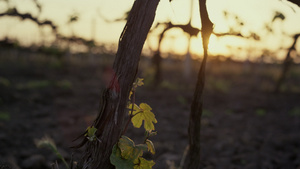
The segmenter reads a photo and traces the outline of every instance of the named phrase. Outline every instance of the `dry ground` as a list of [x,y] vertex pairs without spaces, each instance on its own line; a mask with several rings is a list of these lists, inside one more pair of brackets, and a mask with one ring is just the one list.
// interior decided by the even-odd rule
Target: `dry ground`
[[[258,64],[210,61],[207,71],[207,80],[204,99],[204,110],[202,122],[202,155],[203,169],[295,169],[300,168],[300,70],[299,65],[292,68],[281,93],[275,94],[271,92],[280,71],[280,66]],[[0,166],[6,166],[25,168],[47,168],[57,159],[48,149],[37,149],[33,141],[47,135],[55,141],[60,152],[69,160],[72,150],[68,147],[73,145],[72,140],[89,126],[97,113],[101,90],[104,86],[105,72],[105,67],[111,65],[111,61],[103,59],[91,63],[82,57],[72,63],[62,62],[56,59],[36,59],[40,56],[30,56],[26,59],[22,58],[22,53],[7,59],[7,53],[1,55],[0,72]],[[138,89],[137,94],[137,102],[145,102],[151,105],[158,121],[156,125],[158,135],[152,138],[156,148],[156,155],[152,156],[148,154],[145,155],[156,162],[155,169],[166,169],[179,166],[188,142],[187,126],[189,113],[199,62],[194,63],[193,71],[190,78],[183,78],[182,62],[168,60],[163,63],[164,80],[160,86],[155,88],[150,85],[153,72],[145,60],[141,65],[139,76],[145,78],[145,86]],[[143,136],[143,131],[138,129],[130,128],[127,135],[138,142]],[[79,157],[80,150],[75,152],[75,157]]]

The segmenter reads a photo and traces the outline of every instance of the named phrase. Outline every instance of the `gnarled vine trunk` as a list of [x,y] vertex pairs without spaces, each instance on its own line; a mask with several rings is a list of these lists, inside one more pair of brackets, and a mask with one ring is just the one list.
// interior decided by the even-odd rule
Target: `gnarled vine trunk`
[[83,168],[96,169],[96,168],[107,169],[111,169],[115,167],[110,164],[110,157],[113,145],[117,143],[123,131],[124,126],[124,122],[126,119],[126,110],[125,112],[128,97],[137,73],[140,56],[145,40],[155,17],[155,13],[159,0],[136,0],[134,3],[128,18],[128,20],[120,37],[118,49],[113,66],[114,74],[109,86],[104,90],[102,98],[102,105],[100,105],[100,111],[96,119],[93,124],[97,129],[96,135],[99,140],[91,142],[85,138],[84,143],[86,145],[85,150],[85,154],[83,160]]

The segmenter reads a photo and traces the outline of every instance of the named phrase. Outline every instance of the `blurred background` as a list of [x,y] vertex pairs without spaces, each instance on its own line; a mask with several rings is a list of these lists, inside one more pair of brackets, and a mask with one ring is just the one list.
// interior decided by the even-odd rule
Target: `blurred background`
[[[49,149],[38,149],[35,143],[46,135],[51,138],[67,162],[71,161],[71,154],[74,153],[74,160],[78,162],[83,151],[68,148],[76,143],[72,141],[85,130],[93,121],[97,114],[102,91],[112,75],[112,67],[120,36],[134,0],[88,0],[84,1],[74,0],[0,0],[0,167],[23,168],[51,168],[51,164],[57,161],[62,169],[64,165]],[[300,165],[300,64],[300,9],[298,0],[287,1],[283,0],[207,0],[208,14],[215,26],[209,42],[209,55],[206,72],[206,83],[204,97],[204,107],[202,123],[202,154],[203,168],[247,168],[251,169],[264,168],[284,168],[299,169]],[[188,140],[187,128],[191,102],[203,53],[201,37],[201,25],[197,0],[161,0],[158,7],[155,20],[144,45],[141,58],[138,76],[144,79],[145,85],[137,90],[137,103],[146,102],[152,107],[158,121],[156,128],[158,135],[152,138],[156,149],[156,155],[145,154],[147,159],[153,159],[157,164],[152,168],[161,169],[174,169],[180,166]],[[138,142],[143,138],[143,131],[131,126],[126,135]]]
[[[115,1],[94,0],[84,1],[55,1],[46,1],[42,0],[38,1],[28,0],[23,1],[13,0],[2,0],[0,6],[1,15],[0,24],[1,39],[7,39],[22,46],[43,46],[48,47],[52,45],[58,45],[63,49],[68,47],[72,49],[72,45],[68,46],[58,43],[59,37],[64,38],[81,38],[87,41],[91,41],[97,46],[104,46],[113,50],[116,50],[118,39],[126,22],[126,17],[133,3],[133,0]],[[222,55],[240,60],[254,60],[269,51],[268,55],[276,55],[273,57],[279,60],[285,56],[286,49],[290,47],[293,42],[293,36],[298,33],[300,29],[299,16],[299,7],[289,2],[276,0],[252,1],[228,0],[224,1],[218,0],[211,0],[207,2],[209,15],[214,24],[214,35],[211,36],[209,52],[213,55]],[[201,25],[199,14],[199,8],[196,0],[185,1],[180,0],[172,2],[161,1],[157,10],[157,14],[151,33],[150,33],[145,46],[145,51],[149,52],[157,50],[159,36],[166,25],[157,26],[158,23],[163,23],[170,22],[174,24],[184,25],[190,23],[193,28],[200,29]],[[167,32],[162,44],[162,51],[165,55],[168,53],[172,53],[184,56],[189,49],[194,58],[198,58],[202,56],[201,39],[201,34],[197,34],[190,38],[187,33],[177,27],[175,27]],[[87,51],[86,46],[78,47],[74,47],[73,52]],[[38,24],[47,21],[51,21],[51,24]],[[242,36],[236,36],[239,32]],[[188,47],[188,41],[192,42]],[[30,17],[26,19],[28,13]]]

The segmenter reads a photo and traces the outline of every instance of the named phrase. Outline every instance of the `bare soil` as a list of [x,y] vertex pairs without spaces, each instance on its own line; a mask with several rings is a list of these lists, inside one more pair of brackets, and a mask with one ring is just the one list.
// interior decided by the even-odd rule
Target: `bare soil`
[[[280,93],[272,93],[273,89],[280,73],[281,65],[272,65],[253,63],[241,63],[229,61],[210,61],[207,70],[203,117],[202,122],[202,157],[203,169],[300,169],[300,70],[299,65],[294,65],[290,71]],[[22,58],[22,53],[10,55],[6,53],[1,55],[0,62],[0,168],[50,168],[51,164],[56,161],[61,164],[60,160],[48,149],[40,149],[35,146],[34,140],[39,139],[47,135],[54,140],[59,150],[67,161],[71,159],[71,154],[75,152],[75,160],[80,159],[81,150],[73,150],[68,148],[76,143],[71,141],[82,133],[92,122],[97,114],[101,92],[105,85],[107,69],[111,64],[112,60],[98,60],[91,62],[84,58],[79,58],[71,63],[46,56],[30,56],[26,59]],[[141,62],[139,76],[145,78],[145,86],[139,88],[137,92],[137,103],[146,102],[152,107],[158,121],[155,125],[158,135],[151,138],[156,148],[156,155],[146,154],[146,158],[153,159],[156,163],[153,169],[166,169],[179,166],[188,144],[188,136],[187,131],[190,106],[197,74],[200,63],[195,60],[190,78],[184,77],[183,62],[165,60],[163,64],[163,83],[157,87],[152,87],[153,70],[149,65],[149,61],[146,59]],[[138,143],[143,138],[143,130],[131,127],[126,134]]]

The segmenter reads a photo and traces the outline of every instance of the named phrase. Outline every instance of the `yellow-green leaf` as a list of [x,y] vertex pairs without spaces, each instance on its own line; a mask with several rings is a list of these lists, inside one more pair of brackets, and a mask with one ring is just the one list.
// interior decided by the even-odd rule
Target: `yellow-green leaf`
[[85,130],[87,131],[85,135],[86,136],[88,140],[93,141],[96,139],[96,135],[95,135],[97,130],[93,125],[92,127],[90,126]]
[[148,146],[148,151],[152,153],[153,154],[155,154],[155,150],[154,145],[152,142],[152,141],[147,139],[146,142],[147,148]]
[[130,100],[133,93],[132,89],[129,94],[129,100]]
[[134,127],[139,128],[140,128],[144,120],[144,126],[145,130],[153,130],[155,129],[153,123],[157,123],[157,119],[156,121],[155,116],[152,111],[151,113],[152,108],[148,105],[145,103],[141,103],[139,107],[139,111],[134,111],[133,114],[134,115],[131,120],[133,124]]
[[151,111],[152,109],[149,105],[145,103],[141,103],[139,107],[145,111],[146,110],[147,110]]
[[[135,115],[136,114],[142,111],[139,107],[138,105],[134,104],[134,107],[132,105],[132,104],[133,103],[129,104],[127,108],[129,109],[129,114]],[[133,108],[132,110],[132,106]]]
[[135,87],[144,85],[143,80],[145,79],[141,78],[137,78],[136,81],[135,83],[134,81],[134,85]]
[[143,155],[143,151],[146,150],[147,150],[147,145],[144,144],[136,145],[134,143],[131,139],[125,136],[122,136],[119,141],[118,143],[118,147],[120,148],[122,158],[131,160],[133,161],[139,157]]
[[155,163],[153,160],[149,161],[141,157],[138,158],[138,164],[137,162],[134,166],[134,169],[152,169],[152,166],[156,164]]

